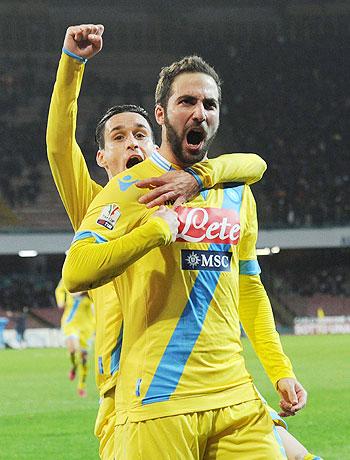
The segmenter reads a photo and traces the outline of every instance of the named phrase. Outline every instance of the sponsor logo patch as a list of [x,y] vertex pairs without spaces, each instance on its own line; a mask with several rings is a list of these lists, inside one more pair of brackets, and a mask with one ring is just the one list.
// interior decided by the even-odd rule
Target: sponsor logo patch
[[97,221],[97,225],[98,224],[110,230],[113,230],[117,221],[121,215],[120,210],[117,204],[108,204],[110,205],[105,206],[102,211],[100,216]]
[[232,270],[230,264],[232,256],[231,252],[222,251],[200,250],[187,250],[183,249],[181,252],[181,265],[183,270],[197,270],[218,271],[222,271],[227,272]]
[[240,218],[239,213],[232,209],[210,208],[193,208],[179,207],[177,210],[180,223],[177,237],[177,241],[209,243],[213,243],[237,245],[240,237]]

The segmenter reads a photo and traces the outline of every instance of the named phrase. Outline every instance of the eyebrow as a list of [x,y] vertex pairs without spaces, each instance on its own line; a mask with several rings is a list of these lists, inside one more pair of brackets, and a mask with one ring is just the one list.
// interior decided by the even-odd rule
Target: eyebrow
[[[180,101],[182,99],[189,99],[192,101],[196,101],[198,98],[196,96],[184,94],[178,97],[178,101]],[[220,102],[215,98],[204,98],[203,100],[203,104],[205,102],[214,103],[218,104]]]
[[[126,129],[125,125],[118,125],[114,127],[109,131],[111,133],[115,131],[119,131],[124,130]],[[141,123],[138,123],[134,125],[133,128],[142,128],[148,131],[150,131],[150,128],[149,128],[145,125]]]

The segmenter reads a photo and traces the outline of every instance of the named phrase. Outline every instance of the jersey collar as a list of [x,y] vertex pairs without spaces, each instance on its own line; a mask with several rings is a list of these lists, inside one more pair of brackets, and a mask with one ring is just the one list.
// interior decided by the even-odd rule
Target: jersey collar
[[155,164],[162,169],[167,172],[176,169],[172,164],[161,155],[160,154],[158,151],[154,151],[150,157],[150,160]]

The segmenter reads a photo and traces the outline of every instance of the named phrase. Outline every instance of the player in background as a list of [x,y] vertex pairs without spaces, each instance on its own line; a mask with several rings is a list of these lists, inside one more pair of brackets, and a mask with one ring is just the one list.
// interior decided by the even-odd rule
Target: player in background
[[[92,58],[102,47],[102,39],[103,25],[82,25],[69,27],[66,33],[50,107],[47,131],[47,151],[51,169],[58,190],[74,229],[78,229],[90,203],[103,187],[91,179],[84,158],[75,138],[77,105],[86,59]],[[101,402],[94,432],[100,440],[100,456],[104,459],[114,458],[114,393],[118,371],[121,340],[121,312],[114,293],[113,283],[110,283],[102,287],[88,292],[93,300],[96,312],[95,367],[96,373],[96,382],[100,392]],[[150,155],[155,151],[151,122],[145,109],[132,105],[112,107],[101,119],[96,130],[96,138],[99,148],[96,157],[97,163],[106,170],[109,180],[115,175]],[[205,187],[212,187],[215,183],[240,180],[252,183],[260,179],[266,168],[265,162],[255,154],[237,154],[219,158],[194,166],[190,173],[180,170],[167,173],[160,177],[152,178],[154,188],[144,199],[151,206],[163,203],[168,200],[175,200],[180,204],[199,192],[199,182]],[[100,39],[89,42],[89,34],[96,34]],[[172,215],[172,211],[162,210],[158,215]],[[111,211],[117,217],[117,209]],[[133,239],[132,232],[127,238]],[[107,219],[111,217],[107,212]]]
[[[139,256],[141,251],[137,254],[134,248],[123,248],[126,249],[117,255],[114,253],[116,246],[117,248],[118,241],[108,242],[109,238],[113,238],[113,234],[104,231],[99,227],[95,225],[96,223],[105,227],[110,231],[114,231],[115,226],[122,236],[123,232],[123,225],[120,218],[120,223],[113,222],[108,226],[98,221],[102,220],[98,216],[101,209],[103,215],[103,201],[108,202],[112,199],[121,204],[121,213],[118,217],[118,219],[122,216],[124,211],[131,208],[130,203],[130,197],[126,197],[124,202],[122,195],[116,193],[116,194],[111,193],[111,195],[102,198],[100,193],[99,198],[101,197],[101,201],[97,198],[88,212],[86,225],[83,225],[80,232],[76,235],[76,241],[84,241],[73,246],[72,251],[68,258],[64,271],[72,289],[76,289],[80,284],[88,283],[89,286],[97,286],[104,281],[122,273],[128,266],[122,259],[124,254],[127,254],[127,249],[129,249],[134,255],[133,261],[137,260],[137,256]],[[293,414],[305,404],[306,399],[306,395],[300,384],[296,382],[289,369],[284,371],[288,374],[289,373],[290,377],[278,379],[275,382],[282,396],[282,408],[286,415]],[[127,421],[125,428],[120,428],[122,433],[121,436],[126,436],[126,442],[128,442],[127,433],[130,430],[135,436],[139,436],[139,443],[142,438],[142,432],[137,433],[138,427],[133,426],[133,419],[130,424]],[[147,168],[142,168],[143,165],[139,165],[134,169],[133,174],[129,179],[131,185],[132,187],[131,181],[135,183],[139,179],[144,177],[143,171]],[[76,256],[84,256],[91,257],[94,261],[88,269],[84,264],[75,264],[74,260]],[[167,233],[166,228],[162,228],[165,234],[162,241],[160,237],[155,246],[160,246],[168,244],[172,241],[172,234]],[[169,165],[165,158],[156,155],[153,159],[153,163],[158,163],[158,166],[168,167]],[[187,262],[193,264],[193,268],[199,263],[195,256],[197,255],[193,253],[193,257],[188,256],[191,262]],[[115,191],[118,187],[117,183],[115,180],[111,186],[112,187],[107,186],[108,192]],[[200,143],[202,142],[203,138],[198,140],[197,134],[191,134],[190,140]],[[96,246],[90,239],[96,239],[96,242],[106,242],[96,251]],[[142,380],[138,380],[138,384],[136,386],[136,396],[140,396],[140,387]],[[191,97],[188,97],[188,93],[192,91],[187,91],[186,100],[185,104],[193,105]],[[86,273],[79,273],[81,272],[74,273],[74,269],[78,267],[81,269],[86,269]],[[101,268],[101,273],[96,272],[93,265],[97,261],[100,270]],[[158,267],[161,271],[161,265],[162,257],[159,255],[158,262]],[[147,165],[149,172],[153,169],[154,173],[154,168],[149,162]],[[143,265],[144,270],[148,267],[149,257]],[[131,446],[132,443],[126,447],[131,449],[130,453],[134,451],[135,446]],[[105,267],[104,268],[102,263],[108,259],[104,256],[110,257]],[[281,351],[276,342],[277,348],[277,354],[281,355]],[[123,423],[121,420],[117,421],[117,425],[124,425],[125,419]],[[117,286],[123,288],[118,282],[120,279],[115,279]],[[148,252],[149,247],[145,247],[144,255]],[[142,412],[146,414],[145,410],[140,412],[141,417],[145,417]],[[104,252],[102,259],[98,253],[99,252]],[[265,350],[270,352],[269,354],[273,356],[273,350]],[[199,132],[203,134],[203,130],[194,130],[195,132]],[[133,190],[134,193],[130,195],[135,199],[135,190]],[[265,356],[265,366],[268,367],[268,364]],[[285,360],[285,364],[286,370],[289,366]],[[142,349],[142,341],[139,345],[141,351]],[[120,404],[123,405],[123,399],[120,399]],[[147,444],[146,437],[142,440]],[[271,349],[275,345],[271,342]],[[173,136],[173,138],[177,141],[176,136]],[[121,180],[119,178],[119,185],[121,184]],[[269,307],[268,307],[264,314],[266,314]],[[138,418],[135,412],[134,417]],[[212,102],[213,98],[208,98]],[[193,141],[191,145],[196,145]],[[186,161],[181,161],[182,165]],[[147,291],[143,294],[147,296]],[[245,301],[245,305],[247,308],[247,302]],[[158,425],[154,425],[155,430]],[[144,427],[148,424],[143,423]],[[119,439],[120,434],[116,436]],[[244,273],[249,275],[252,273]],[[90,282],[93,278],[94,282]],[[263,292],[259,293],[263,296]],[[217,225],[215,230],[218,230]],[[256,278],[253,279],[256,283]],[[152,414],[150,419],[153,419]],[[146,219],[148,217],[143,215]],[[140,282],[142,278],[139,277]],[[166,114],[165,117],[165,122],[166,121]],[[142,199],[138,200],[142,202]],[[117,399],[118,397],[118,391],[117,393]],[[159,417],[163,417],[160,414]],[[129,412],[132,414],[133,411]],[[141,276],[142,271],[140,271]],[[127,344],[131,346],[133,345]],[[118,411],[118,404],[117,409]]]
[[61,326],[65,339],[66,346],[70,356],[71,368],[69,374],[69,380],[74,380],[78,370],[78,383],[77,387],[78,395],[82,397],[87,397],[86,381],[88,370],[88,354],[89,344],[93,337],[95,330],[95,320],[92,302],[86,292],[82,292],[70,294],[64,286],[62,279],[61,279],[55,290],[55,294],[57,306],[64,310],[61,320]]

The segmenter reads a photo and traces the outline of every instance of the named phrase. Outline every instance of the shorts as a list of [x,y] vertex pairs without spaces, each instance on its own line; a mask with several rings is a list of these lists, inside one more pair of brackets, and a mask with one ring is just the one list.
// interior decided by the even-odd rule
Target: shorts
[[116,426],[115,436],[116,460],[135,460],[139,459],[148,460],[229,460],[282,460],[287,458],[279,436],[265,405],[258,399],[227,407],[206,411],[160,418],[137,422],[127,422],[123,425]]
[[87,350],[89,347],[89,343],[92,338],[93,334],[93,330],[90,326],[85,329],[79,327],[74,324],[69,323],[63,325],[62,328],[63,333],[66,338],[73,337],[75,337],[79,343],[79,345],[80,349]]
[[104,394],[101,400],[95,424],[94,432],[99,441],[99,455],[102,460],[114,460],[114,442],[115,420],[115,387],[113,387]]

